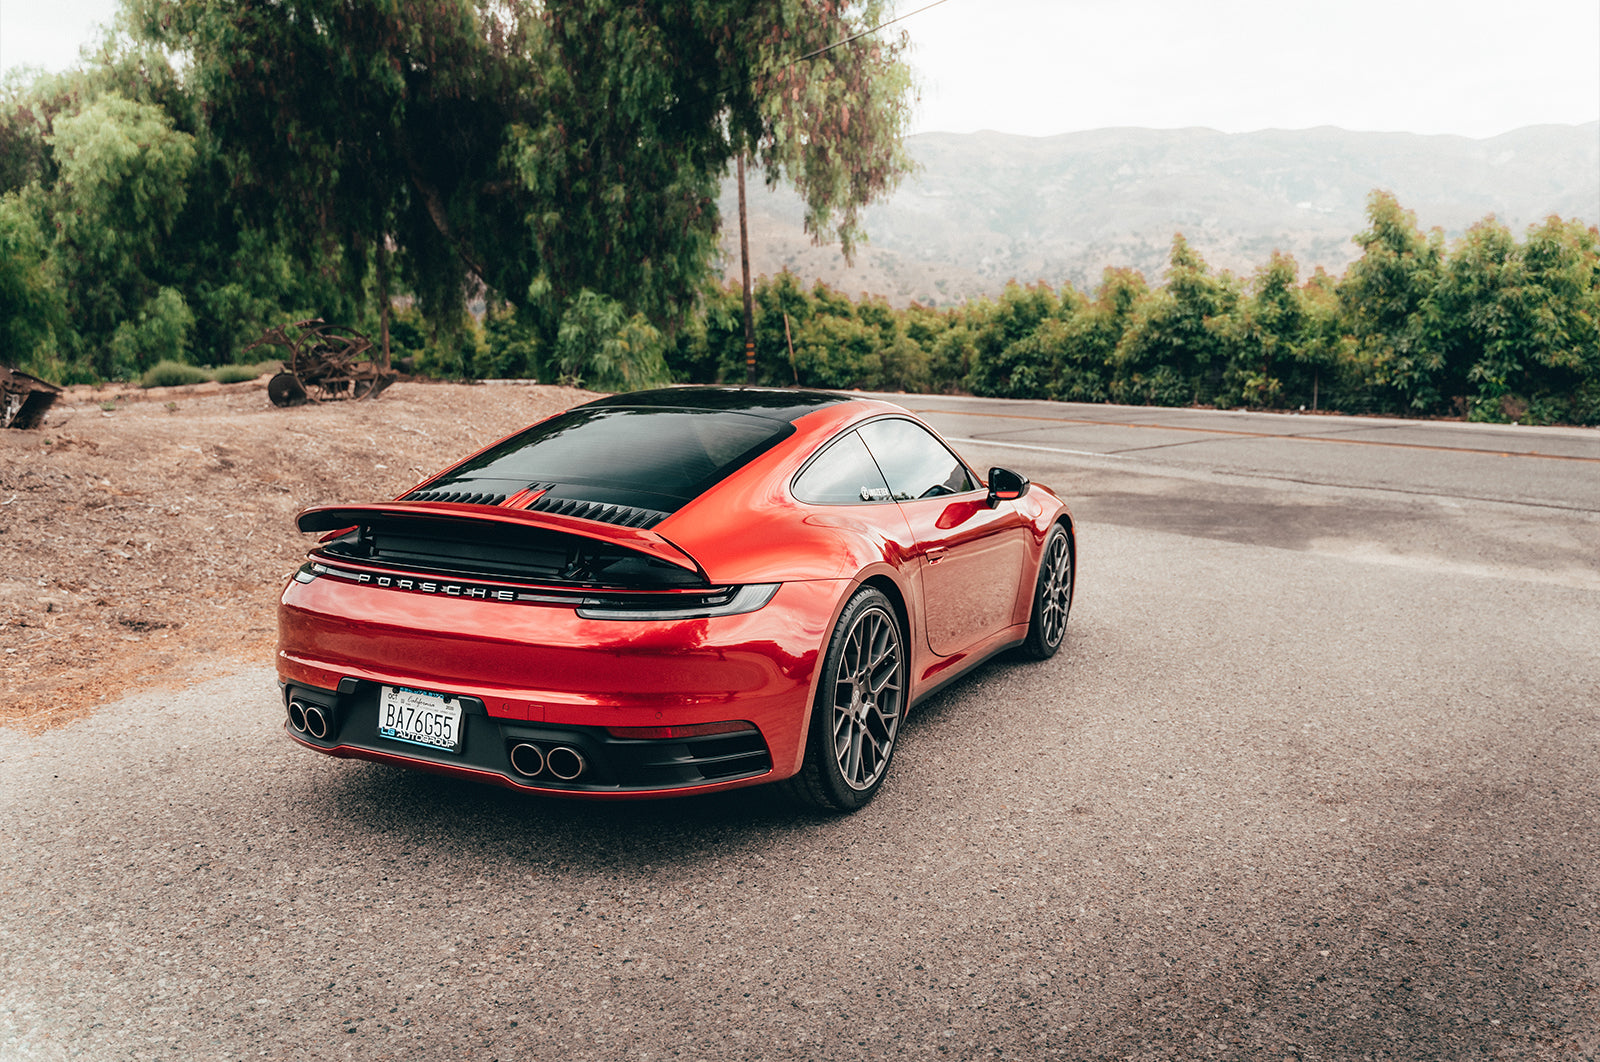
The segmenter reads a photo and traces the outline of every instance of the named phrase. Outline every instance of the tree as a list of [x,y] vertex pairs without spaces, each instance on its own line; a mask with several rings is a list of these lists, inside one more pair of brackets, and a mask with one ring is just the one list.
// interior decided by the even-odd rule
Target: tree
[[678,331],[666,355],[668,366],[677,381],[694,383],[717,383],[731,378],[728,367],[736,365],[743,356],[742,299],[738,285],[727,284],[718,286],[709,285],[699,300],[698,309]]
[[1218,395],[1230,356],[1232,332],[1225,319],[1234,312],[1241,296],[1237,282],[1230,274],[1215,275],[1180,233],[1174,237],[1165,289],[1140,303],[1118,347],[1112,392],[1119,400],[1168,405],[1211,402]]
[[1116,351],[1139,305],[1149,297],[1149,288],[1142,274],[1135,270],[1107,267],[1091,301],[1072,317],[1064,342],[1064,349],[1052,396],[1067,401],[1101,402],[1108,398],[1110,374]]
[[1472,227],[1454,246],[1443,266],[1433,301],[1439,321],[1438,336],[1446,362],[1469,366],[1468,375],[1477,385],[1469,410],[1474,417],[1499,416],[1503,400],[1522,369],[1525,322],[1520,311],[1525,302],[1526,279],[1521,253],[1511,232],[1492,215]]
[[1528,364],[1524,385],[1530,402],[1529,413],[1536,422],[1600,423],[1600,231],[1576,221],[1552,217],[1528,230],[1523,251],[1524,267],[1530,290],[1526,316],[1530,323],[1526,336]]
[[165,58],[154,50],[115,36],[107,38],[84,66],[58,74],[8,80],[0,98],[0,190],[42,236],[43,270],[63,311],[52,337],[46,376],[78,380],[133,375],[153,360],[184,357],[215,364],[228,362],[268,324],[327,313],[348,321],[351,292],[293,267],[278,233],[242,223],[232,199],[232,179],[210,139],[198,108]]
[[1274,251],[1268,263],[1257,270],[1252,282],[1252,291],[1240,306],[1238,314],[1231,319],[1233,356],[1224,374],[1223,395],[1225,402],[1257,407],[1281,406],[1287,395],[1297,391],[1293,377],[1304,336],[1306,316],[1298,283],[1298,267],[1293,257]]
[[905,169],[898,139],[907,119],[908,75],[897,57],[902,44],[865,37],[845,47],[827,47],[869,28],[885,9],[881,0],[705,0],[692,4],[642,4],[613,0],[566,0],[518,6],[479,0],[283,0],[268,7],[189,0],[132,0],[139,30],[183,55],[253,221],[295,234],[306,265],[336,264],[351,288],[373,276],[383,306],[394,274],[415,292],[430,319],[447,322],[460,315],[463,289],[481,283],[518,306],[546,342],[553,341],[569,304],[586,290],[617,303],[625,321],[642,312],[657,329],[681,323],[701,291],[717,251],[719,181],[736,155],[751,151],[772,179],[792,178],[808,203],[808,224],[849,244],[859,229],[858,207]]
[[1600,376],[1600,302],[1597,298],[1595,231],[1554,217],[1529,229],[1525,243],[1519,246],[1508,229],[1491,216],[1469,230],[1453,247],[1436,292],[1441,334],[1448,363],[1469,366],[1467,376],[1473,388],[1469,415],[1476,420],[1592,420],[1600,410],[1590,410],[1586,383]]
[[934,389],[942,393],[951,393],[963,387],[968,373],[976,357],[975,323],[982,318],[983,309],[991,305],[986,300],[978,305],[970,304],[952,312],[948,328],[936,338],[929,350],[930,374]]
[[[1287,391],[1290,400],[1314,411],[1335,408],[1357,409],[1361,400],[1352,394],[1348,385],[1356,375],[1351,369],[1355,362],[1354,340],[1343,333],[1344,316],[1338,293],[1338,282],[1319,265],[1313,275],[1301,287],[1300,296],[1304,317],[1302,343],[1292,352],[1298,365],[1300,383]],[[1310,378],[1308,396],[1305,378],[1308,374]]]
[[1446,395],[1464,393],[1465,367],[1448,365],[1438,334],[1435,296],[1443,261],[1443,233],[1437,229],[1425,237],[1418,229],[1414,213],[1403,209],[1391,193],[1375,190],[1368,199],[1369,228],[1354,238],[1364,255],[1350,266],[1338,288],[1347,331],[1355,341],[1355,354],[1365,374],[1365,388],[1386,397],[1389,405],[1405,410],[1434,411],[1446,406]]
[[58,334],[65,331],[67,317],[65,307],[47,267],[48,246],[34,215],[17,192],[0,196],[0,365],[58,377],[62,374],[46,364],[55,352]]
[[756,50],[748,92],[730,100],[730,116],[773,187],[786,176],[794,183],[805,205],[804,227],[819,243],[837,238],[848,262],[862,233],[859,211],[874,199],[892,190],[913,165],[902,144],[911,119],[912,75],[900,57],[908,42],[904,34],[887,41],[871,31],[886,19],[892,5],[884,0],[813,0],[809,3],[782,5],[768,26],[750,25]]
[[192,137],[173,128],[170,117],[158,107],[106,94],[73,115],[58,118],[48,141],[60,174],[53,191],[55,220],[58,230],[56,259],[65,281],[71,312],[81,334],[107,338],[92,351],[94,369],[103,376],[131,376],[166,356],[182,359],[195,320],[181,293],[161,282],[163,248],[185,204],[195,153]]
[[[775,276],[762,278],[755,286],[753,297],[755,308],[754,330],[756,338],[757,370],[756,382],[768,386],[786,386],[795,383],[799,369],[798,352],[792,361],[788,350],[792,339],[798,344],[798,337],[818,311],[817,295],[820,290],[823,297],[822,313],[831,304],[850,317],[849,300],[832,292],[824,285],[817,285],[808,293],[794,273],[784,270]],[[746,374],[743,348],[741,344],[735,363],[725,364],[724,380],[745,382]]]
[[1048,285],[1042,283],[1025,287],[1013,281],[1007,285],[997,303],[984,302],[981,323],[974,331],[972,355],[965,384],[974,394],[1013,398],[1044,397],[1055,374],[1056,342],[1046,347],[1037,334],[1052,321],[1051,336],[1058,340],[1062,314],[1070,316],[1077,303],[1071,290],[1065,306]]

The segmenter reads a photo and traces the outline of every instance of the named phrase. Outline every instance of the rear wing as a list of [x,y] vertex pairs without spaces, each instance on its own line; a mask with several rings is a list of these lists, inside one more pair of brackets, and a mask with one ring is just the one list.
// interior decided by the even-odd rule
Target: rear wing
[[320,506],[302,511],[295,520],[300,531],[325,534],[317,551],[331,558],[459,575],[584,586],[612,586],[660,589],[711,585],[705,571],[695,559],[657,532],[543,512],[444,502],[392,502],[379,504]]

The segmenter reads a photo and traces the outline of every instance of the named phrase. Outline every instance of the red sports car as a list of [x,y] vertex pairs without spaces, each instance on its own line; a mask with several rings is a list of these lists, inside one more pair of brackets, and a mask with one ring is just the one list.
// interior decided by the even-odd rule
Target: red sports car
[[381,761],[551,794],[595,798],[660,797],[783,781],[797,797],[819,807],[850,811],[868,802],[883,782],[904,716],[916,702],[995,653],[1014,648],[1039,660],[1054,655],[1063,638],[1074,590],[1075,544],[1072,517],[1057,496],[1004,468],[990,468],[986,483],[930,429],[893,403],[812,391],[682,387],[606,397],[544,420],[437,474],[390,503],[311,508],[298,516],[298,528],[322,537],[280,598],[278,661],[290,738],[321,753]]

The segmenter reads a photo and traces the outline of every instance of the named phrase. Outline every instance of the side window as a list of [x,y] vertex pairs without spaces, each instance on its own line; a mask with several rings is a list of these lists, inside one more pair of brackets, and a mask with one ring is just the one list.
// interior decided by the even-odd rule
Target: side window
[[858,430],[888,483],[894,498],[899,501],[962,493],[975,489],[972,479],[964,465],[938,440],[918,424],[903,419],[885,419],[865,424]]
[[887,501],[890,497],[889,488],[867,448],[855,431],[832,443],[806,467],[793,483],[793,493],[801,501],[824,504],[856,504]]

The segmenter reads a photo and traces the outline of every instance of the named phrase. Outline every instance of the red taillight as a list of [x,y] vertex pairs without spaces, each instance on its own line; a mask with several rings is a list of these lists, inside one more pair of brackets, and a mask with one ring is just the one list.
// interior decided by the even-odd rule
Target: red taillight
[[625,727],[605,727],[610,736],[622,739],[656,740],[675,739],[756,731],[755,727],[747,721],[726,721],[721,722],[675,726]]

